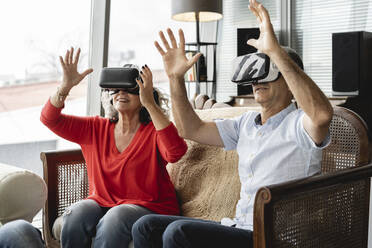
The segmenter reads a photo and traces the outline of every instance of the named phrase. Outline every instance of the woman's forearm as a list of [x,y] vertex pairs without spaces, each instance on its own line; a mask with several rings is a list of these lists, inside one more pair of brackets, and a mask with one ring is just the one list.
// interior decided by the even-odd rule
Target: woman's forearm
[[153,123],[156,130],[161,130],[168,126],[170,123],[169,119],[168,118],[165,114],[160,107],[155,104],[154,104],[147,107],[146,108],[149,113]]

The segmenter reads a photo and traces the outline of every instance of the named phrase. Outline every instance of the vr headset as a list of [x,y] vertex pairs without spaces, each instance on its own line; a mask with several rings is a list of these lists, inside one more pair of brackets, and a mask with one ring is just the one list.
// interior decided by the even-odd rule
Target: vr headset
[[253,83],[263,83],[275,81],[280,77],[280,73],[277,67],[270,59],[266,54],[258,52],[236,57],[233,61],[231,81],[243,85],[249,85]]
[[110,94],[115,94],[121,90],[125,91],[131,94],[139,95],[139,87],[136,81],[136,79],[142,80],[139,76],[139,71],[138,67],[132,64],[127,64],[122,67],[107,67],[103,68],[100,75],[99,86],[105,90],[109,91]]

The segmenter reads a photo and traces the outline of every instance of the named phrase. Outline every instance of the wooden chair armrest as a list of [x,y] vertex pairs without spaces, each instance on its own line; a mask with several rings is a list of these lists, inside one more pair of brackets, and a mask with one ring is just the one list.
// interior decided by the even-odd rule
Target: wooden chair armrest
[[57,217],[61,215],[60,202],[59,190],[59,186],[61,170],[63,167],[75,165],[80,164],[85,166],[85,162],[84,158],[80,149],[74,149],[72,150],[50,151],[45,152],[41,152],[40,157],[43,163],[43,171],[44,179],[47,185],[48,191],[48,195],[47,200],[43,209],[43,235],[48,247],[60,247],[57,241],[53,238],[52,233],[52,226]]
[[365,247],[368,234],[368,226],[370,187],[370,178],[372,174],[372,164],[321,175],[305,178],[265,187],[258,190],[255,200],[254,213],[254,247],[351,247]]

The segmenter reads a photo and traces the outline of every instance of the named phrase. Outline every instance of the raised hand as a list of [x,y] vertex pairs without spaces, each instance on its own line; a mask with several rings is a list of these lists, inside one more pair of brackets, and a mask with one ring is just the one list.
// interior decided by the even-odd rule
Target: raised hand
[[259,39],[249,39],[246,43],[256,48],[260,51],[268,55],[275,49],[276,49],[280,46],[276,38],[270,19],[268,12],[263,5],[255,0],[249,0],[249,8],[256,17],[259,24],[260,34]]
[[185,40],[183,31],[180,28],[178,32],[179,34],[179,44],[178,46],[172,31],[168,27],[167,32],[171,44],[170,46],[162,31],[159,32],[160,39],[161,39],[165,48],[164,50],[156,40],[154,43],[157,49],[162,56],[165,70],[168,76],[168,77],[183,78],[185,74],[199,58],[201,54],[199,53],[194,56],[188,60],[185,54]]
[[140,95],[139,93],[141,104],[145,107],[147,107],[151,105],[156,105],[153,94],[153,86],[152,73],[148,66],[146,65],[142,66],[142,70],[140,72],[140,76],[142,80],[142,83],[140,80],[136,79],[136,81],[140,88]]
[[87,75],[93,71],[93,69],[88,69],[81,73],[78,72],[77,67],[79,61],[80,53],[80,47],[77,51],[75,57],[74,56],[74,48],[70,47],[72,48],[66,52],[64,59],[60,55],[60,62],[63,69],[63,81],[61,87],[61,88],[65,88],[70,89],[74,86],[80,83]]

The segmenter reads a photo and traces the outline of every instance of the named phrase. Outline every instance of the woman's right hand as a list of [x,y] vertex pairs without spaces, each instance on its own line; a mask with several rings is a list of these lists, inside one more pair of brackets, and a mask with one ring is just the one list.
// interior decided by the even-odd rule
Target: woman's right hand
[[72,48],[66,52],[64,59],[60,55],[60,62],[63,69],[63,81],[61,86],[61,90],[68,91],[73,87],[78,84],[89,74],[94,70],[90,68],[90,69],[85,70],[83,73],[79,73],[77,69],[80,53],[80,47],[77,51],[75,57],[74,56],[74,48],[70,47]]

